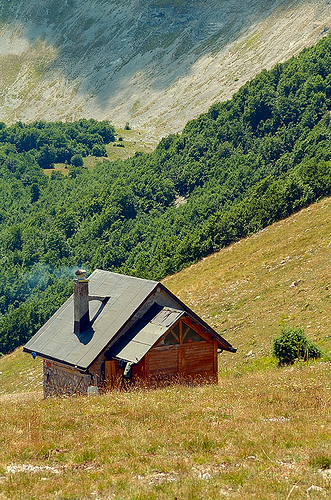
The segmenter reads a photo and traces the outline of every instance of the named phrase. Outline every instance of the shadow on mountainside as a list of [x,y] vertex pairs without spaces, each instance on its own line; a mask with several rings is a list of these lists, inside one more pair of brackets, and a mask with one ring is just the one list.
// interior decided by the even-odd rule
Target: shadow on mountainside
[[[1,18],[4,23],[18,24],[24,27],[24,36],[32,46],[42,38],[46,43],[57,46],[58,58],[49,66],[49,70],[59,69],[67,74],[68,78],[86,77],[88,84],[82,83],[80,90],[90,92],[91,87],[90,76],[93,72],[95,86],[102,85],[106,87],[109,94],[114,93],[139,72],[153,70],[150,76],[153,87],[160,88],[169,87],[176,79],[186,75],[192,65],[202,54],[210,49],[216,50],[237,38],[240,33],[252,24],[268,16],[277,5],[274,0],[247,2],[245,9],[239,0],[217,1],[213,0],[199,1],[151,1],[107,2],[100,0],[86,0],[82,2],[71,0],[61,3],[56,0],[34,1],[28,3],[21,1],[7,3],[7,9],[3,10]],[[288,4],[281,1],[277,4]]]
[[[33,82],[22,101],[16,99],[17,94],[22,95],[22,89],[15,82],[12,101],[0,102],[0,106],[18,110],[27,105],[36,109],[35,114],[43,114],[47,108],[63,107],[62,111],[76,107],[76,114],[96,114],[101,117],[120,106],[126,107],[133,116],[173,86],[182,78],[188,78],[200,70],[195,66],[201,57],[217,53],[250,28],[266,19],[277,8],[285,9],[295,2],[288,0],[253,0],[243,3],[236,0],[147,0],[131,0],[120,2],[100,0],[66,0],[62,2],[55,0],[33,0],[28,3],[21,0],[13,0],[1,3],[0,18],[4,25],[9,25],[13,34],[18,28],[30,47],[20,64],[24,69],[34,49],[37,60],[40,43],[47,50],[52,50],[53,54],[45,64],[36,63]],[[56,82],[60,79],[64,82],[61,94],[48,91],[51,82]],[[176,100],[176,90],[164,100],[164,107]],[[28,85],[18,70],[16,80],[20,76],[20,85]],[[89,101],[90,109],[81,110]],[[39,101],[40,107],[39,112],[36,105]],[[5,48],[0,53],[4,56]],[[19,110],[16,118],[20,119]]]

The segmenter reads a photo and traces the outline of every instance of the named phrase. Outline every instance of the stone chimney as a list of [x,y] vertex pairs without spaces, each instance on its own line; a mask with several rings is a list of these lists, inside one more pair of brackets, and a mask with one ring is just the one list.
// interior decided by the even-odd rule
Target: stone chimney
[[88,279],[86,279],[86,270],[77,270],[75,274],[77,277],[74,281],[74,333],[80,333],[85,330],[88,326],[90,322],[89,315],[89,298],[88,283]]
[[87,272],[81,268],[75,272],[77,278],[74,281],[74,333],[78,334],[82,332],[90,326],[89,309],[89,301],[93,300],[97,300],[105,304],[111,296],[103,296],[89,295],[89,291],[88,287],[89,281],[86,277]]

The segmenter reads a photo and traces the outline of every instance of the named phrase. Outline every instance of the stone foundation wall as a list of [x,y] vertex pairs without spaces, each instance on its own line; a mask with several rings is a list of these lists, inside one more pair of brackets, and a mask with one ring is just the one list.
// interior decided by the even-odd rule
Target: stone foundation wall
[[88,386],[92,383],[92,377],[87,374],[81,373],[77,370],[69,368],[56,362],[44,360],[43,365],[43,383],[44,397],[55,396],[79,394],[86,395]]

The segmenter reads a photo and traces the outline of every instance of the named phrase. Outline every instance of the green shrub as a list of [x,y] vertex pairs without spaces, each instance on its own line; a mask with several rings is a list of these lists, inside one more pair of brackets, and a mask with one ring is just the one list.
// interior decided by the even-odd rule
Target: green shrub
[[98,157],[107,156],[106,149],[104,145],[102,144],[94,144],[92,150],[92,155]]
[[79,154],[75,154],[71,159],[71,164],[77,167],[83,166],[83,159],[82,155]]
[[272,354],[277,358],[280,365],[289,364],[293,363],[297,359],[305,360],[318,358],[322,355],[320,349],[310,340],[306,337],[302,328],[283,328],[281,335],[274,339],[272,351]]

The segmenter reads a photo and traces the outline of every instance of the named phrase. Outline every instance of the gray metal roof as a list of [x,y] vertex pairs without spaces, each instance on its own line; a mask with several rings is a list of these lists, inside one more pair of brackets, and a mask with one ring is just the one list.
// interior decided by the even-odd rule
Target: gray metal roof
[[81,334],[75,334],[73,330],[73,294],[45,324],[24,346],[24,350],[28,352],[35,352],[43,357],[57,360],[86,370],[134,314],[160,283],[157,282],[118,274],[101,270],[95,270],[89,278],[89,295],[111,296],[106,302],[102,303],[96,300],[89,303],[91,326]]
[[[101,270],[95,270],[89,278],[89,294],[97,296],[108,296],[108,300],[102,302],[95,300],[89,301],[89,311],[91,322],[91,326],[79,334],[74,333],[73,322],[74,311],[72,295],[24,346],[24,351],[33,352],[42,357],[59,361],[84,370],[88,369],[98,356],[112,343],[111,355],[128,361],[138,362],[164,333],[185,313],[209,332],[218,342],[219,348],[233,352],[237,351],[231,345],[159,282],[132,277]],[[133,326],[123,337],[118,337],[129,321],[159,286],[174,302],[179,308],[154,306],[138,321]]]
[[142,318],[135,323],[128,332],[115,343],[109,351],[109,354],[113,357],[136,363],[140,361],[157,341],[185,314],[185,311],[169,307],[162,307],[154,304]]

